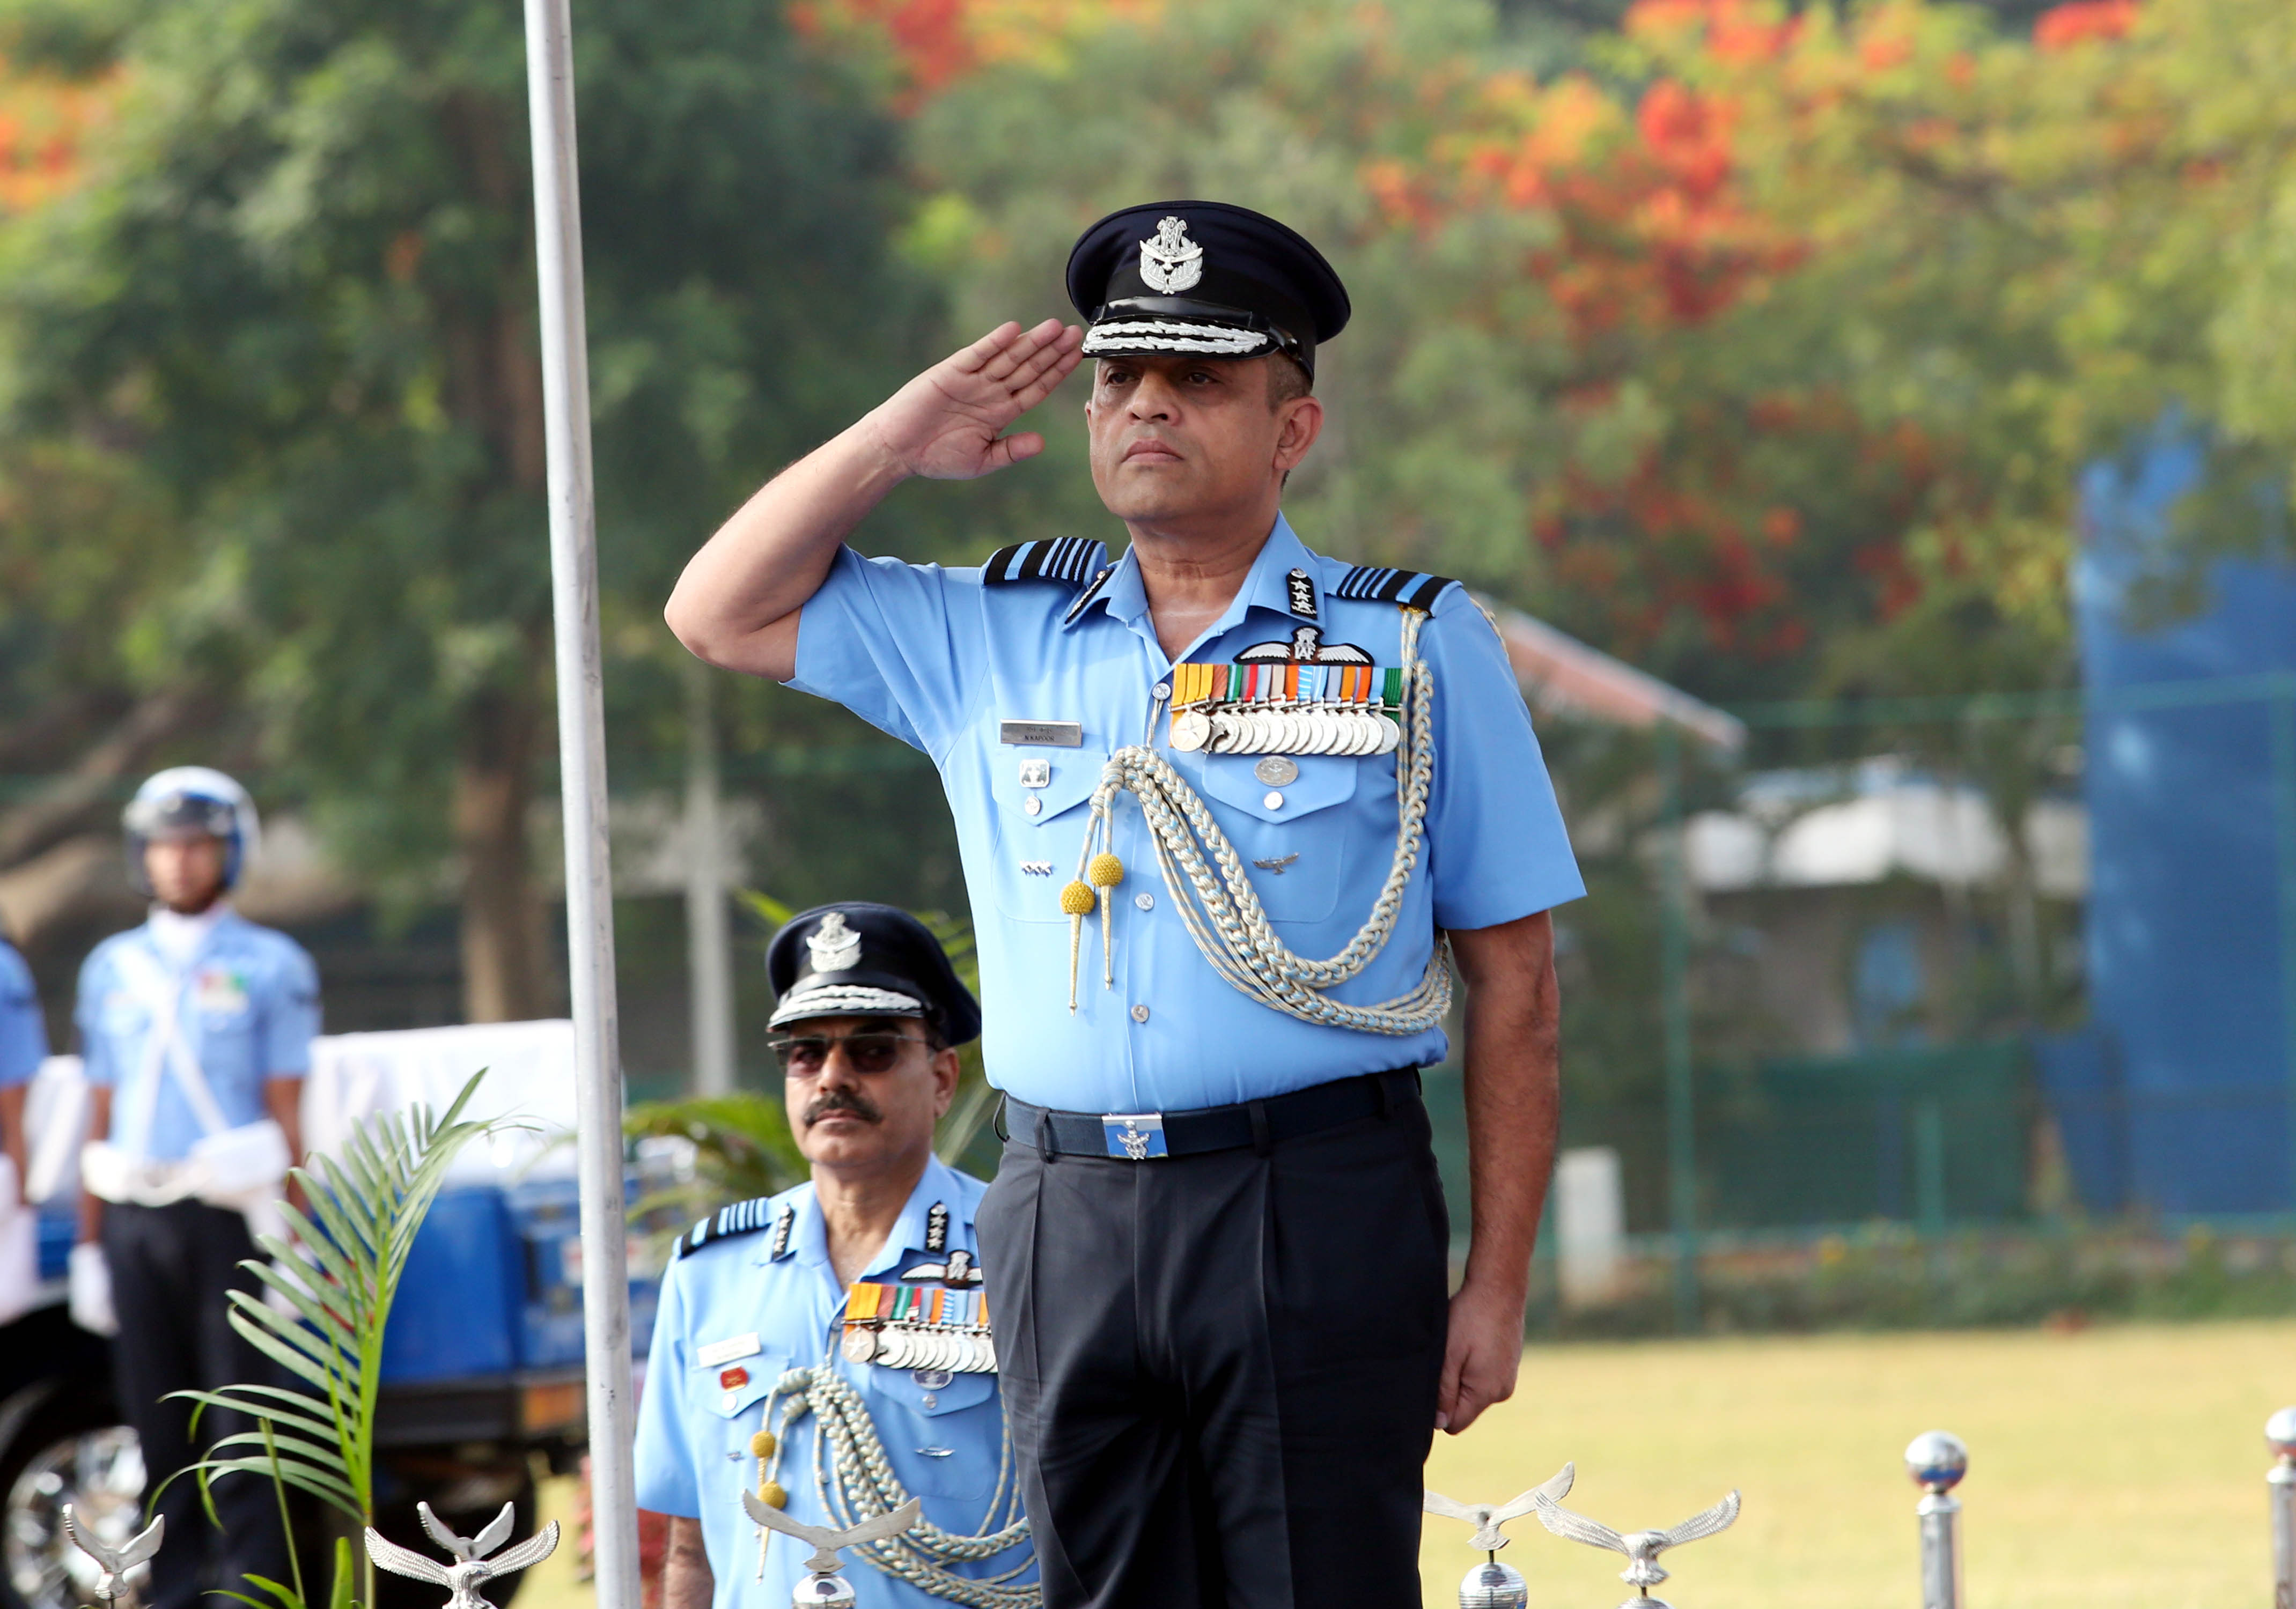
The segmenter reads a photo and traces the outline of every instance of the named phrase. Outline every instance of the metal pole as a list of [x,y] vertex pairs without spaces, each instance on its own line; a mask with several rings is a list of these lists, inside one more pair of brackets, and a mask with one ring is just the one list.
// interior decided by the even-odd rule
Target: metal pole
[[1924,1492],[1916,1507],[1920,1540],[1922,1609],[1962,1609],[1964,1591],[1959,1499],[1950,1494],[1966,1473],[1968,1456],[1964,1443],[1948,1433],[1935,1430],[1915,1437],[1905,1451],[1907,1472]]
[[524,0],[537,241],[539,336],[543,374],[571,1001],[576,1038],[578,1172],[595,1580],[599,1609],[640,1609],[632,1450],[632,1370],[628,1304],[622,1122],[603,725],[601,645],[569,0]]
[[2276,1464],[2267,1475],[2274,1554],[2275,1609],[2296,1609],[2296,1406],[2277,1410],[2267,1422],[2265,1432],[2268,1450],[2276,1456]]
[[2277,907],[2277,935],[2287,1136],[2290,1172],[2288,1207],[2296,1211],[2296,680],[2284,672],[2276,674],[2268,709]]
[[1700,1328],[1697,1255],[1697,1203],[1693,1072],[1688,984],[1688,876],[1685,840],[1681,737],[1672,722],[1660,722],[1658,730],[1663,797],[1661,985],[1674,1311],[1677,1330],[1688,1334]]
[[685,821],[687,857],[685,901],[689,956],[691,1026],[695,1092],[709,1097],[733,1093],[735,1084],[735,1046],[731,938],[725,870],[725,837],[718,754],[711,713],[710,671],[698,660],[688,659],[686,671],[688,747]]

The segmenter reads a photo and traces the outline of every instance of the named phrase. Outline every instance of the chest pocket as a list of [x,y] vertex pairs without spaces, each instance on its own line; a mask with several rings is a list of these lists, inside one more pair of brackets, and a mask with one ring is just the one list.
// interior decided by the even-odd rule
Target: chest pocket
[[[740,1445],[746,1449],[750,1433],[763,1426],[759,1417],[760,1405],[790,1367],[788,1355],[767,1351],[720,1365],[695,1365],[692,1369],[691,1394],[697,1406],[738,1427]],[[742,1384],[727,1390],[718,1383],[725,1372],[738,1367],[747,1376]]]
[[[1060,905],[1060,888],[1076,875],[1076,862],[1089,814],[1085,807],[1098,783],[1107,754],[1089,730],[1083,747],[1070,748],[996,743],[994,727],[988,731],[990,789],[996,808],[993,885],[999,914],[1013,920],[1065,922]],[[1044,785],[1031,788],[1023,782],[1024,769],[1041,767]]]
[[956,1373],[947,1384],[930,1390],[919,1385],[911,1371],[870,1365],[865,1399],[887,1455],[913,1492],[923,1496],[980,1501],[988,1496],[1001,1462],[1002,1414],[994,1376]]
[[[1359,795],[1391,796],[1391,762],[1373,758],[1297,755],[1298,776],[1289,783],[1274,787],[1256,774],[1260,755],[1199,755],[1178,756],[1178,767],[1208,802],[1245,865],[1253,887],[1271,921],[1319,922],[1332,917],[1345,856],[1363,850],[1361,812],[1353,808]],[[1392,850],[1392,825],[1378,841],[1382,854]]]
[[[706,1490],[713,1487],[738,1509],[740,1491],[755,1489],[760,1466],[750,1451],[750,1437],[765,1425],[763,1405],[790,1364],[789,1355],[766,1352],[721,1365],[694,1366],[690,1372],[689,1397],[695,1427],[695,1450],[705,1467],[701,1475]],[[729,1391],[718,1384],[724,1369],[743,1368],[749,1376],[744,1384]],[[698,1429],[714,1420],[718,1425],[716,1454],[710,1451],[711,1439]],[[790,1482],[790,1459],[784,1454],[782,1478],[785,1485]]]

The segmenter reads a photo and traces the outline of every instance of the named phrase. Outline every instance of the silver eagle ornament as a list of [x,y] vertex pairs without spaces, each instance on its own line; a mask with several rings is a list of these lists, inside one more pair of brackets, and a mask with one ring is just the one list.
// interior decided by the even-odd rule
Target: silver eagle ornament
[[506,1501],[499,1514],[473,1538],[460,1538],[438,1520],[427,1503],[417,1503],[421,1523],[432,1540],[453,1556],[453,1563],[446,1565],[391,1541],[369,1526],[365,1532],[366,1552],[376,1566],[390,1572],[449,1589],[448,1609],[489,1609],[478,1589],[487,1581],[517,1572],[541,1562],[554,1551],[560,1539],[560,1526],[551,1521],[539,1532],[495,1557],[488,1557],[508,1538],[515,1522],[514,1505]]
[[1650,1588],[1668,1580],[1669,1572],[1655,1563],[1659,1555],[1668,1549],[1718,1533],[1730,1526],[1740,1515],[1741,1495],[1734,1490],[1718,1504],[1666,1530],[1652,1529],[1624,1533],[1563,1507],[1552,1499],[1537,1499],[1540,1520],[1555,1536],[1620,1553],[1630,1560],[1620,1578],[1636,1589],[1636,1596],[1620,1609],[1671,1609],[1650,1595]]
[[1500,1505],[1464,1504],[1430,1490],[1423,1492],[1424,1511],[1465,1522],[1476,1527],[1470,1545],[1487,1552],[1486,1563],[1470,1568],[1458,1589],[1461,1609],[1524,1609],[1528,1603],[1528,1585],[1520,1572],[1497,1561],[1496,1553],[1510,1542],[1502,1527],[1511,1521],[1534,1510],[1544,1501],[1552,1501],[1568,1494],[1575,1478],[1575,1465],[1567,1462],[1554,1477]]
[[1430,1490],[1424,1492],[1423,1506],[1426,1512],[1469,1523],[1476,1527],[1470,1546],[1490,1554],[1508,1545],[1509,1540],[1501,1528],[1507,1523],[1538,1508],[1542,1499],[1556,1502],[1570,1492],[1575,1479],[1575,1464],[1566,1463],[1554,1477],[1501,1505],[1463,1504]]
[[102,1567],[93,1594],[107,1605],[134,1600],[134,1588],[125,1578],[133,1570],[152,1561],[163,1542],[165,1527],[164,1516],[156,1516],[148,1527],[115,1549],[79,1524],[71,1505],[66,1503],[61,1510],[62,1527],[70,1542]]
[[887,1540],[912,1530],[922,1519],[922,1499],[914,1497],[896,1508],[844,1530],[806,1523],[764,1502],[754,1492],[742,1492],[742,1506],[755,1524],[765,1530],[778,1532],[815,1548],[804,1566],[812,1573],[793,1589],[791,1605],[832,1607],[853,1603],[852,1588],[840,1577],[840,1551],[863,1543]]

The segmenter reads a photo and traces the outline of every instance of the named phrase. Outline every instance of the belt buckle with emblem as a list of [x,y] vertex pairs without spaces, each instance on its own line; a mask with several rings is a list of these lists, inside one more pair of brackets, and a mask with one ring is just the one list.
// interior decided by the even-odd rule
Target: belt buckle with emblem
[[1106,1115],[1102,1117],[1107,1156],[1137,1162],[1168,1156],[1162,1114]]

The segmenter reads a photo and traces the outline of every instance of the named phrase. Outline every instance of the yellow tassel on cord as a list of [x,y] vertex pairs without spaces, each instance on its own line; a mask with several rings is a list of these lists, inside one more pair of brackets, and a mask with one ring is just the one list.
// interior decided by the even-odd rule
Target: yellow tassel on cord
[[777,1444],[776,1439],[772,1433],[761,1429],[753,1434],[750,1440],[750,1450],[753,1457],[761,1460],[768,1458],[775,1450]]
[[1091,884],[1100,892],[1098,899],[1103,930],[1103,986],[1113,989],[1111,896],[1109,892],[1123,881],[1125,871],[1120,859],[1111,852],[1104,851],[1090,859],[1086,875]]
[[758,1494],[760,1501],[767,1507],[779,1510],[786,1508],[788,1500],[785,1490],[776,1482],[769,1480],[761,1483]]
[[1091,887],[1082,881],[1071,881],[1062,889],[1061,910],[1070,918],[1071,935],[1070,955],[1070,1010],[1072,1015],[1077,1009],[1076,981],[1080,951],[1082,919],[1094,908],[1095,895]]

